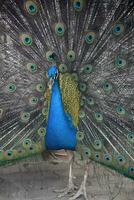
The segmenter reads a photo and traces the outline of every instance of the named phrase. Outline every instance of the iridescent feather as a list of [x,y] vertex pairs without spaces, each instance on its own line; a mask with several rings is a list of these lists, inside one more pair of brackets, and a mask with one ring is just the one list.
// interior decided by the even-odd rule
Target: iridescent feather
[[96,162],[116,170],[122,174],[134,179],[134,71],[134,21],[133,17],[134,9],[134,5],[133,1],[116,0],[101,1],[95,0],[91,1],[77,0],[64,1],[60,0],[45,1],[39,0],[25,0],[21,1],[5,0],[2,5],[0,12],[1,41],[0,52],[1,52],[0,71],[0,165],[11,163],[15,161],[42,153],[45,149],[45,138],[51,94],[48,89],[48,80],[46,73],[52,64],[57,64],[60,74],[60,87],[65,111],[71,115],[74,124],[77,129],[77,144],[76,151],[79,155],[80,160],[91,159]]

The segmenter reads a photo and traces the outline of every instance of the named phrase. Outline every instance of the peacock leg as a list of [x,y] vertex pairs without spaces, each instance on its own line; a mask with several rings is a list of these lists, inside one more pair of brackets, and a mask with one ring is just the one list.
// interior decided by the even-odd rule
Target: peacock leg
[[88,200],[86,189],[86,184],[88,176],[89,165],[87,162],[86,167],[84,175],[84,178],[81,184],[80,188],[75,195],[68,199],[70,200],[74,200],[83,195],[85,199],[86,200]]
[[73,171],[72,173],[73,165],[73,160],[72,158],[70,163],[69,170],[69,177],[68,186],[66,188],[59,190],[55,190],[55,192],[60,193],[62,194],[58,195],[59,198],[64,196],[67,195],[67,194],[72,192],[78,188],[74,185],[73,180]]

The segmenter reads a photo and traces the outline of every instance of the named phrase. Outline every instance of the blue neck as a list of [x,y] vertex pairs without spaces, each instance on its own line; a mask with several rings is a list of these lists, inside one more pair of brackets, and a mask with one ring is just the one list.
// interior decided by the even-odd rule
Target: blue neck
[[56,79],[52,87],[50,105],[48,119],[46,134],[46,145],[47,149],[55,150],[60,149],[71,149],[71,150],[75,149],[76,143],[76,130],[73,124],[72,120],[70,120],[64,110],[60,88],[59,83]]
[[55,80],[52,88],[51,95],[50,107],[49,112],[49,117],[52,121],[52,117],[54,119],[56,116],[56,121],[62,117],[64,118],[65,116],[64,108],[63,107],[62,98],[60,90],[60,88],[59,84],[57,80]]

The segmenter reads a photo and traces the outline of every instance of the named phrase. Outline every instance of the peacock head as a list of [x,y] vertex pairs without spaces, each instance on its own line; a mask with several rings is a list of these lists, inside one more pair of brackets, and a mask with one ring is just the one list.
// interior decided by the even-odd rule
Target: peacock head
[[58,70],[56,65],[52,65],[48,70],[47,74],[48,72],[48,76],[49,80],[52,79],[57,79],[58,77]]
[[50,89],[51,89],[54,82],[54,80],[58,79],[59,73],[56,65],[52,65],[48,70],[47,75],[49,80],[48,85]]

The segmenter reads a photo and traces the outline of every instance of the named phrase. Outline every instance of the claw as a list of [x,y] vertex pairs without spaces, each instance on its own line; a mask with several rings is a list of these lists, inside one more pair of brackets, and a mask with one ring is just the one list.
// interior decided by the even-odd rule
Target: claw
[[57,189],[53,191],[56,193],[67,193],[65,194],[72,193],[70,192],[78,189],[78,187],[73,184],[74,185],[71,185],[63,189]]
[[77,187],[73,185],[73,186],[68,187],[62,190],[63,191],[59,196],[58,194],[58,198],[64,197],[66,195],[72,193],[75,189],[76,191]]
[[86,189],[85,184],[84,186],[84,181],[83,181],[80,188],[75,195],[69,198],[69,200],[76,200],[78,197],[83,196],[84,196],[84,199],[87,200],[88,200]]

